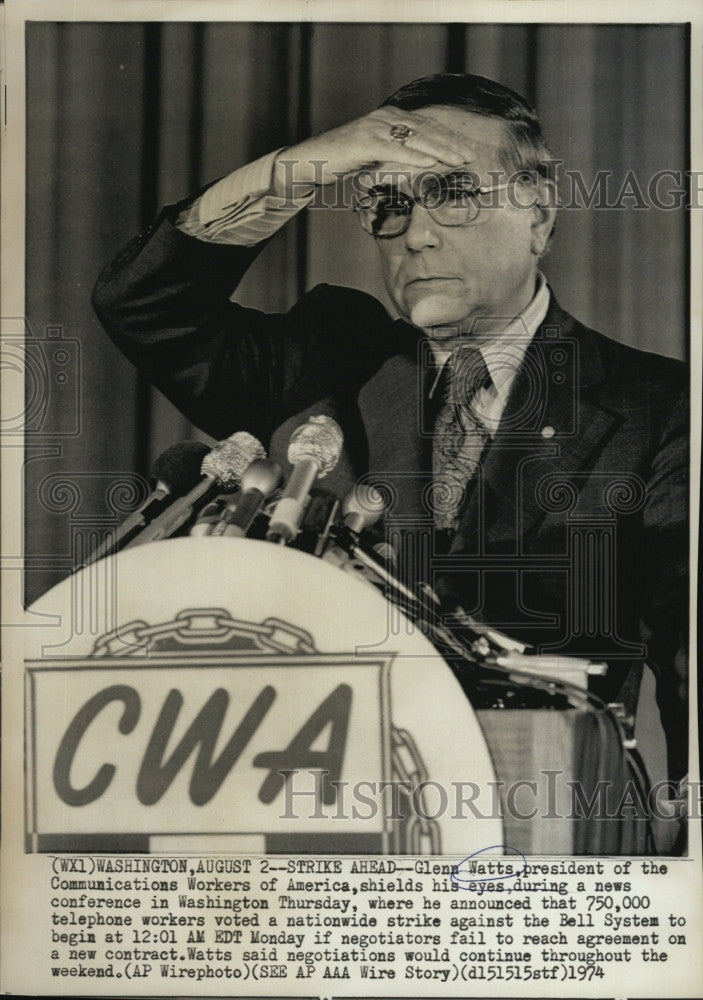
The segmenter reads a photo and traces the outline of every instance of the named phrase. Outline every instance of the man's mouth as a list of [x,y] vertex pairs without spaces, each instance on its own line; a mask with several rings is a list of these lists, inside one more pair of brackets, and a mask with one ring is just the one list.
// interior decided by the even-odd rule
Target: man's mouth
[[454,281],[460,280],[452,276],[425,276],[409,279],[411,280],[406,281],[406,287],[414,287]]

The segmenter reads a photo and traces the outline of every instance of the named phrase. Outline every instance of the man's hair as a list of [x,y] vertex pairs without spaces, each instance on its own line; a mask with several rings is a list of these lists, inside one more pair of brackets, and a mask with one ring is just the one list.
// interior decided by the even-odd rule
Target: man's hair
[[553,177],[553,157],[545,141],[537,115],[533,107],[519,94],[499,83],[480,76],[466,73],[443,73],[423,77],[402,86],[387,98],[381,106],[389,105],[406,110],[416,110],[432,106],[456,107],[473,113],[499,119],[505,123],[507,141],[503,149],[503,166],[512,174],[526,171],[547,178]]

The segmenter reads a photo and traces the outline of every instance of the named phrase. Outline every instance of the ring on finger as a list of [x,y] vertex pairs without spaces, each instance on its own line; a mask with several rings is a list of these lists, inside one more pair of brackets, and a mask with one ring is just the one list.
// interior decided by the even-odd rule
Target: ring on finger
[[401,123],[396,123],[390,126],[390,137],[395,141],[401,144],[403,144],[414,134],[416,130],[405,124]]

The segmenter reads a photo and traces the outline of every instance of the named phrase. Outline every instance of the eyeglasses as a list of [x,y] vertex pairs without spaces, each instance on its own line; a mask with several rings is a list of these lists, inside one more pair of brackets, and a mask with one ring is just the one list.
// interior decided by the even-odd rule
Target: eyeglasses
[[473,222],[478,217],[481,207],[479,199],[481,195],[507,188],[508,184],[480,187],[469,184],[466,175],[439,175],[433,174],[422,178],[417,193],[407,194],[392,186],[374,188],[366,195],[359,198],[355,207],[364,230],[376,238],[385,239],[400,235],[407,230],[414,205],[418,204],[430,212],[437,223],[447,227],[465,226]]

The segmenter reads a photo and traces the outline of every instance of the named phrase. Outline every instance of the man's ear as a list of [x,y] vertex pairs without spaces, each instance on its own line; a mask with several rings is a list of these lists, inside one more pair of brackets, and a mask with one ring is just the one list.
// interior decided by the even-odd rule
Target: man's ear
[[555,182],[549,179],[540,178],[537,187],[537,196],[532,210],[533,214],[531,252],[539,258],[544,254],[555,226],[557,207],[557,190]]

